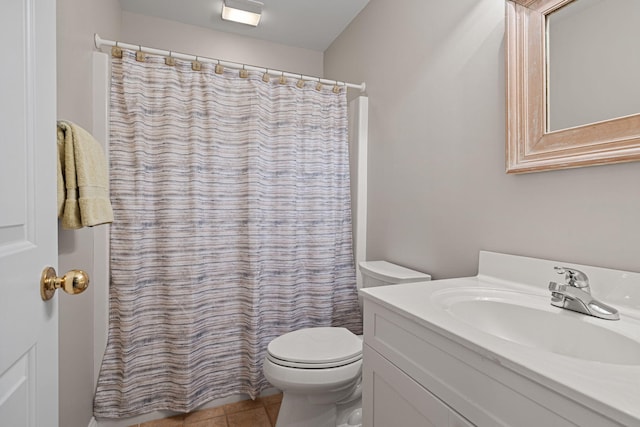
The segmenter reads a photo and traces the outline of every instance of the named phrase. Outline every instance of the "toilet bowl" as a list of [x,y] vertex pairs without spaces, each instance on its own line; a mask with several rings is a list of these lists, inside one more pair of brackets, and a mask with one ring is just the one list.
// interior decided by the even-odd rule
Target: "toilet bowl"
[[276,427],[337,427],[338,419],[350,416],[344,413],[352,404],[354,410],[359,409],[361,400],[362,340],[345,328],[319,327],[299,330],[285,334],[271,341],[263,366],[264,375],[272,385],[283,391],[283,397],[278,416]]
[[[361,427],[361,397],[362,347],[362,337],[357,336],[345,328],[333,327],[317,327],[293,331],[276,338],[269,343],[263,366],[264,375],[271,384],[284,392],[278,416],[276,427]],[[429,275],[383,261],[373,261],[360,263],[364,287],[430,280]]]

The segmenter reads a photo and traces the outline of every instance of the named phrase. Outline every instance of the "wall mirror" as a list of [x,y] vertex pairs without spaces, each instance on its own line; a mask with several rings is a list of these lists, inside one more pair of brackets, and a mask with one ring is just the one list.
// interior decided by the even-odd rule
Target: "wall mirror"
[[637,47],[640,28],[637,24],[640,12],[640,1],[634,0],[508,0],[506,7],[507,126],[506,169],[508,173],[521,173],[640,160],[640,78],[640,51]]

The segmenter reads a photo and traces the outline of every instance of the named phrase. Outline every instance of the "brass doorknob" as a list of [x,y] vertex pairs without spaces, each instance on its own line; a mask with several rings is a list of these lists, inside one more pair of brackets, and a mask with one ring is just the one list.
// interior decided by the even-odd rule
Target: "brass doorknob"
[[81,270],[71,270],[62,277],[61,278],[57,277],[57,273],[53,267],[46,267],[42,273],[40,285],[41,296],[44,301],[51,299],[57,289],[61,288],[66,292],[73,295],[83,292],[89,286],[89,277],[87,273]]

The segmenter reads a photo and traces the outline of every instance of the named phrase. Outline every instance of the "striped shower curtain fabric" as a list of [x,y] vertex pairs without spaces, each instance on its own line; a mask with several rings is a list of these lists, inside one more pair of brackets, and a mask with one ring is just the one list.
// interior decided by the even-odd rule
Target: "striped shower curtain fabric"
[[285,332],[313,326],[344,326],[356,333],[362,332],[352,251],[346,93],[335,94],[330,87],[318,92],[311,82],[301,89],[293,82],[263,81],[258,73],[242,78],[232,69],[218,75],[208,63],[195,72],[189,62],[176,61],[176,66],[167,66],[161,57],[147,56],[145,63],[136,61],[135,52],[125,50],[122,58],[113,58],[110,124],[110,180],[114,219],[111,229],[111,270],[109,336],[94,402],[96,418],[128,417],[156,410],[189,411],[210,400],[240,393],[254,397],[269,385],[262,374],[262,362],[269,341]]

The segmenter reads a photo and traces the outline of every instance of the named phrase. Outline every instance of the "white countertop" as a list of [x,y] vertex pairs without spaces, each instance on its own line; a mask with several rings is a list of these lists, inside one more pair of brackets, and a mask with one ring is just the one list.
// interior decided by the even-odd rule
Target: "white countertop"
[[[527,306],[561,316],[571,316],[578,321],[609,329],[640,343],[640,312],[637,305],[640,300],[640,274],[507,255],[481,252],[479,275],[474,277],[441,280],[361,289],[364,299],[374,301],[450,339],[527,378],[561,393],[567,397],[625,425],[640,426],[640,360],[621,363],[607,363],[568,356],[514,342],[483,331],[458,318],[439,302],[443,294],[455,294],[455,290],[496,290],[525,296]],[[586,272],[592,280],[592,294],[600,300],[617,308],[622,318],[618,321],[604,320],[552,306],[547,286],[550,280],[562,282],[552,269],[554,265],[572,266]],[[602,345],[607,346],[606,342],[592,342],[594,346]]]

